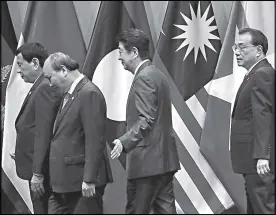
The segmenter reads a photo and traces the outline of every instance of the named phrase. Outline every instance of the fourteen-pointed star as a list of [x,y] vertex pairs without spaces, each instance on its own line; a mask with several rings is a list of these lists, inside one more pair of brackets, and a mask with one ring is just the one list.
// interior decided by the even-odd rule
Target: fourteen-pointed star
[[210,25],[214,19],[214,16],[210,17],[207,21],[206,19],[209,11],[210,5],[207,8],[204,13],[202,17],[201,18],[201,14],[200,3],[198,5],[197,16],[196,16],[192,7],[190,3],[190,7],[192,19],[191,20],[181,12],[180,13],[184,20],[186,21],[187,25],[179,25],[175,24],[173,25],[177,27],[186,32],[171,39],[185,39],[176,51],[177,52],[178,51],[187,45],[188,45],[188,47],[185,55],[183,61],[184,61],[191,51],[194,49],[194,60],[196,64],[196,62],[198,54],[198,50],[200,49],[202,54],[204,57],[206,61],[207,61],[205,49],[205,45],[215,52],[217,52],[216,51],[212,45],[209,40],[214,39],[219,40],[220,38],[212,34],[211,32],[217,29],[217,26],[210,26]]

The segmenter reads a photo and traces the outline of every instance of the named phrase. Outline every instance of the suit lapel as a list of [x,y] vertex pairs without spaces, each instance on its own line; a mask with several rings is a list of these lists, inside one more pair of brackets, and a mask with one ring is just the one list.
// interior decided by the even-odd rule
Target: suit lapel
[[148,61],[146,62],[140,66],[140,67],[134,77],[130,90],[128,96],[127,103],[127,107],[128,105],[129,97],[131,94],[134,84],[135,81],[138,75],[142,70],[148,66],[152,65],[152,62],[150,61]]
[[44,78],[44,74],[42,73],[38,78],[36,82],[33,85],[29,91],[27,95],[24,100],[18,115],[16,119],[16,123],[15,121],[16,124],[18,120],[24,109],[26,105],[28,100],[36,88],[37,88]]
[[64,102],[61,102],[60,106],[56,119],[54,126],[53,133],[55,133],[58,127],[64,116],[68,110],[69,108],[75,100],[78,95],[79,90],[81,90],[84,85],[88,82],[88,80],[85,76],[77,85],[71,96],[69,98],[64,107],[62,109],[62,103]]
[[237,102],[239,97],[242,90],[245,86],[248,81],[250,80],[253,75],[260,67],[264,67],[267,64],[269,64],[266,58],[262,60],[257,64],[255,66],[249,73],[246,78],[245,76],[243,80],[243,81],[239,88],[237,93],[236,96],[233,109],[232,113],[232,117],[233,117],[235,109],[236,109]]

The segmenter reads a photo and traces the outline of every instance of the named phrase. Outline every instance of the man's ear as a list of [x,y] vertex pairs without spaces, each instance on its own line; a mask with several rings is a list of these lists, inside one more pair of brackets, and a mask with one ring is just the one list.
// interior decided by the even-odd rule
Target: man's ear
[[38,58],[33,58],[32,61],[34,68],[34,70],[37,70],[38,69],[40,65],[39,66],[39,62]]
[[135,47],[133,47],[134,58],[137,58],[139,54],[139,52],[137,48]]
[[68,72],[67,68],[63,65],[61,65],[61,70],[64,75],[64,77],[66,77]]
[[259,57],[263,52],[263,48],[260,44],[258,47],[257,45],[257,57]]

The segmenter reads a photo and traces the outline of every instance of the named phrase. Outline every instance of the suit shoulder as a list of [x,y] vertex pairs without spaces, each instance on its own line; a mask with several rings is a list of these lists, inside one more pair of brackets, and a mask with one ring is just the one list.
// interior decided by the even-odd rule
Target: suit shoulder
[[165,75],[161,72],[159,68],[158,69],[155,65],[151,65],[147,67],[138,75],[142,75],[140,76],[142,77],[146,80],[147,80],[151,81],[158,85],[160,85],[162,83],[167,83],[167,81]]
[[87,95],[97,94],[98,95],[104,99],[103,93],[102,92],[97,85],[96,85],[91,81],[89,79],[82,89],[82,94]]
[[253,75],[256,77],[260,77],[275,78],[275,69],[271,66],[272,65],[268,63],[267,65],[262,67],[258,68],[255,74]]
[[62,92],[59,92],[61,91],[57,88],[53,88],[55,87],[50,86],[50,81],[46,78],[44,78],[41,82],[38,87],[38,90],[40,94],[49,96],[53,98],[58,101],[61,100],[62,96]]
[[43,91],[50,92],[52,91],[52,89],[50,85],[50,83],[48,79],[44,78],[38,86],[37,88],[39,91]]

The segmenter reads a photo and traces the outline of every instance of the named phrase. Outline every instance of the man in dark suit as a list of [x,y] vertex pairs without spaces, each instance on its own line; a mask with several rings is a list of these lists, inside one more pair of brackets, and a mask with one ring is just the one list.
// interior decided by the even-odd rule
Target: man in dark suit
[[265,57],[268,49],[268,41],[265,35],[259,30],[248,28],[244,28],[239,31],[237,42],[232,48],[236,56],[238,65],[244,67],[248,71],[237,93],[232,115],[231,132],[231,152],[232,166],[235,173],[243,174],[245,181],[245,186],[247,198],[247,213],[255,213],[259,214],[274,213],[275,209],[275,144],[275,135],[274,131],[275,123],[274,116],[275,118],[275,71]]
[[180,167],[176,144],[173,135],[170,92],[169,87],[164,75],[149,61],[149,41],[148,37],[143,31],[136,29],[129,29],[122,32],[117,39],[119,43],[119,59],[125,68],[135,75],[128,97],[126,111],[127,131],[124,135],[113,141],[115,145],[111,153],[111,159],[117,158],[123,150],[127,153],[127,161],[126,165],[127,175],[127,198],[126,213],[141,213],[148,214],[152,209],[154,213],[176,213],[174,192],[173,189],[173,176]]
[[51,140],[53,126],[55,118],[61,98],[49,85],[49,81],[44,76],[42,67],[43,68],[44,62],[48,56],[47,52],[41,44],[37,43],[26,43],[17,49],[15,53],[17,57],[18,72],[26,83],[33,83],[33,84],[23,103],[20,111],[16,119],[15,126],[17,134],[15,152],[15,162],[17,175],[22,179],[29,181],[30,191],[32,201],[35,214],[47,213],[48,205],[48,199],[50,195],[48,164],[49,148]]
[[103,213],[103,203],[102,199],[106,185],[113,181],[110,165],[107,153],[105,137],[106,125],[106,103],[104,97],[99,88],[78,71],[79,66],[77,62],[64,53],[52,53],[45,62],[43,72],[53,86],[57,87],[66,94],[65,95],[57,116],[54,127],[50,150],[50,182],[53,192],[49,200],[49,213],[70,213],[79,214],[83,213],[90,214]]

